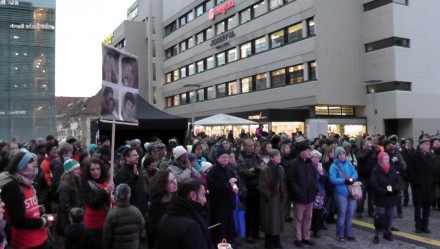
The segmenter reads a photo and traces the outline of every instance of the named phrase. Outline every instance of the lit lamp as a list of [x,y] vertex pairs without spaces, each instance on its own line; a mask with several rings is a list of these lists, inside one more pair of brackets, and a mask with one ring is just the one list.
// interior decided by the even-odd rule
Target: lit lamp
[[188,85],[184,85],[184,87],[188,87],[193,89],[193,96],[194,97],[190,98],[191,104],[191,129],[192,135],[194,130],[195,116],[194,103],[196,99],[192,99],[195,98],[196,98],[197,90],[199,90],[201,86],[200,84],[186,84]]

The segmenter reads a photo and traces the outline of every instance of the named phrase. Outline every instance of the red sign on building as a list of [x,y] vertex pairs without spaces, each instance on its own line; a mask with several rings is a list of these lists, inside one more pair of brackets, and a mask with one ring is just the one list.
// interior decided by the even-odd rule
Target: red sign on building
[[233,7],[234,5],[234,1],[232,0],[221,6],[215,9],[213,9],[213,8],[208,11],[208,18],[209,20],[213,20],[215,16],[216,15],[221,14],[225,14],[227,10]]

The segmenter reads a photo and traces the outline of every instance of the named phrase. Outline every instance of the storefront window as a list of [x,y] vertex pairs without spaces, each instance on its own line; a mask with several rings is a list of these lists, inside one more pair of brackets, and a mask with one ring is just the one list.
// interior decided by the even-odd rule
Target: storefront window
[[276,134],[283,133],[290,134],[295,133],[298,129],[298,131],[302,131],[304,134],[305,129],[304,128],[304,122],[272,122],[272,131],[276,133]]

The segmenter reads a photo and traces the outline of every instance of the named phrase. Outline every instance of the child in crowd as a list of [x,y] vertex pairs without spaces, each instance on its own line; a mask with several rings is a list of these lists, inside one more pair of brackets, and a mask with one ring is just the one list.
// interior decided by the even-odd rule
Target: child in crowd
[[96,248],[96,242],[90,229],[86,228],[83,223],[84,216],[85,212],[82,208],[72,208],[69,213],[69,218],[71,223],[65,229],[65,235],[64,239],[65,245],[65,249],[92,249]]

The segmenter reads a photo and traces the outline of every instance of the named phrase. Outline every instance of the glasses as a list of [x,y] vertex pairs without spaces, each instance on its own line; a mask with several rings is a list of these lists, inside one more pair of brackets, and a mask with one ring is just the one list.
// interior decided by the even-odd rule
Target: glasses
[[136,153],[137,154],[131,154],[130,157],[136,157],[140,156]]

